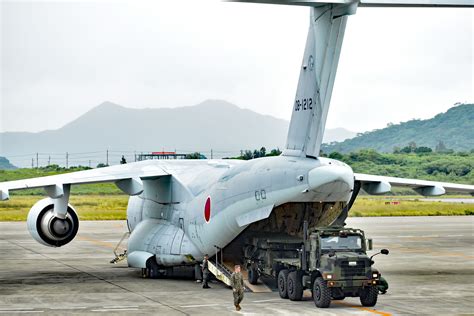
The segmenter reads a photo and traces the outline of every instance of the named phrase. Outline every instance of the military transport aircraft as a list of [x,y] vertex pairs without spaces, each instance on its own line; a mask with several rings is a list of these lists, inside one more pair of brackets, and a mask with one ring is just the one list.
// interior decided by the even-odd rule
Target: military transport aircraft
[[333,224],[342,225],[361,188],[369,194],[383,194],[389,192],[392,186],[408,187],[425,196],[435,196],[451,192],[474,193],[474,185],[465,185],[354,173],[350,166],[337,160],[318,157],[326,121],[347,18],[355,13],[359,6],[380,7],[418,7],[474,7],[474,1],[470,0],[280,0],[240,1],[310,6],[310,25],[285,149],[280,156],[243,161],[233,160],[153,160],[52,176],[0,183],[0,200],[7,200],[11,191],[43,187],[48,197],[34,204],[28,215],[27,226],[33,238],[46,246],[61,247],[73,240],[79,228],[79,219],[69,200],[71,186],[91,183],[112,182],[130,197],[127,210],[128,227],[131,233],[128,244],[128,266],[147,269],[152,272],[165,267],[192,265],[202,259],[205,253],[212,253],[216,247],[237,249],[241,236],[259,232],[278,232],[294,235],[302,235],[303,221],[308,221],[310,227]]

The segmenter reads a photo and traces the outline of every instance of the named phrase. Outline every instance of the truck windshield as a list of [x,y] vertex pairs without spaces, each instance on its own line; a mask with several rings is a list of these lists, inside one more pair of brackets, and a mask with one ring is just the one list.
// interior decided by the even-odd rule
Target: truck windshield
[[349,235],[345,236],[321,236],[321,250],[344,249],[349,249],[360,250],[362,247],[362,241],[360,235]]

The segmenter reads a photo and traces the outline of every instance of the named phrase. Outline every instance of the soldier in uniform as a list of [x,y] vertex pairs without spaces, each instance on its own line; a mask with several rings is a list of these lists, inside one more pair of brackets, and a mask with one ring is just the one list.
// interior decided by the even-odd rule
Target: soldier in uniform
[[243,277],[241,273],[241,269],[240,265],[235,265],[234,269],[234,273],[231,276],[231,284],[233,291],[234,302],[234,306],[235,306],[237,311],[241,310],[240,304],[243,299],[244,295],[244,284]]
[[208,284],[209,275],[209,271],[208,258],[209,260],[208,254],[206,254],[203,261],[202,266],[203,281],[203,285],[202,287],[206,289],[210,288],[210,286]]

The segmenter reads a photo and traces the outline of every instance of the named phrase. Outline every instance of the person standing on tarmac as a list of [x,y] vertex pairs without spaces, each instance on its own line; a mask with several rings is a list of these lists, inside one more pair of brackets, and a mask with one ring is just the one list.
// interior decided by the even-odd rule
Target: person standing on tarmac
[[234,304],[235,307],[237,311],[241,311],[240,303],[242,302],[244,295],[244,284],[243,277],[241,273],[241,269],[240,265],[235,265],[234,268],[234,272],[231,276],[231,285],[233,290]]
[[203,282],[203,286],[202,287],[206,289],[210,288],[209,284],[208,286],[209,272],[209,267],[208,258],[209,260],[208,254],[205,254],[204,259],[202,265]]

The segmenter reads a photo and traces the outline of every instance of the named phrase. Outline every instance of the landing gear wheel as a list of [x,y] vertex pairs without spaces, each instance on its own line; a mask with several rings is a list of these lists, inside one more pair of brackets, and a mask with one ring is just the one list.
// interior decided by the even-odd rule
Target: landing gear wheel
[[147,268],[146,269],[146,274],[148,278],[155,279],[159,278],[161,275],[158,265],[156,262],[155,257],[152,257],[148,259],[146,263]]
[[248,271],[248,280],[250,284],[255,285],[258,283],[259,274],[257,268],[253,266],[251,266]]
[[317,277],[313,284],[313,299],[315,303],[316,306],[320,308],[327,308],[330,306],[331,300],[331,295],[330,290],[327,286],[327,284],[325,280],[320,277]]
[[285,299],[288,298],[287,285],[288,276],[289,272],[287,269],[283,269],[282,271],[281,269],[278,275],[278,288],[280,297]]
[[301,301],[301,300],[303,296],[303,292],[302,277],[303,275],[301,271],[293,271],[288,274],[287,285],[287,291],[289,299],[293,301]]
[[372,286],[362,290],[360,297],[361,304],[366,307],[372,307],[376,305],[378,296],[378,289],[376,286]]

